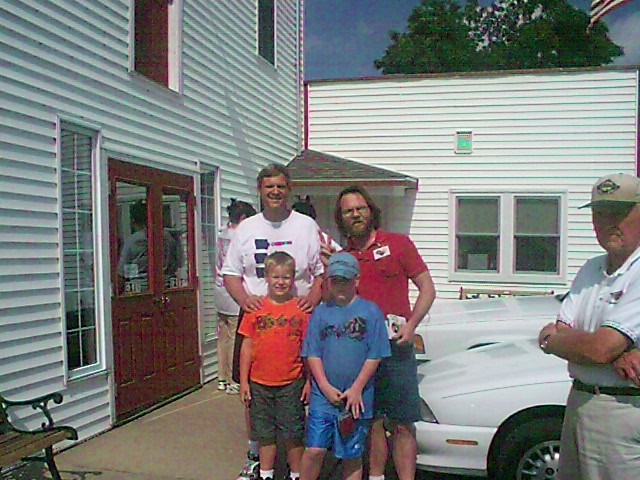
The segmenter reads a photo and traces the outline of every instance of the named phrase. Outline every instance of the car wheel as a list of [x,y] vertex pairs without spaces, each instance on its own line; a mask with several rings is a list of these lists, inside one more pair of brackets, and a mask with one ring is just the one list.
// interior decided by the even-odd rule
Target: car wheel
[[555,480],[560,456],[560,437],[562,426],[562,417],[529,418],[515,425],[502,439],[496,450],[496,454],[489,470],[491,478],[498,480]]

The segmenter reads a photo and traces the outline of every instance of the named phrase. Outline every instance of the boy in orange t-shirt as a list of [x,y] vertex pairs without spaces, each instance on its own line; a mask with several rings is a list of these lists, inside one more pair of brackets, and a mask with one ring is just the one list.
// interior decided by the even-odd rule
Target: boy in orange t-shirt
[[304,378],[303,362],[300,355],[309,315],[299,308],[291,291],[295,276],[295,260],[286,252],[278,251],[267,256],[265,260],[265,275],[268,291],[261,308],[251,313],[246,313],[238,332],[244,336],[240,356],[240,398],[247,406],[251,403],[250,416],[252,438],[259,440],[260,480],[273,480],[276,451],[276,436],[279,431],[286,440],[286,451],[292,480],[298,479],[304,443],[305,413],[304,405],[308,400],[310,385]]

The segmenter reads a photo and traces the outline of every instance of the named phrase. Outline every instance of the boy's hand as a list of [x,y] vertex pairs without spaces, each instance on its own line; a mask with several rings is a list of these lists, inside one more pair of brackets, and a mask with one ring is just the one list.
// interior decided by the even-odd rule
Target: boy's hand
[[342,405],[342,392],[333,386],[329,385],[329,386],[322,391],[322,392],[330,403],[336,405]]
[[248,295],[241,306],[241,307],[245,312],[250,313],[255,311],[262,307],[263,303],[263,298],[259,296],[255,295]]
[[341,401],[345,403],[345,409],[350,410],[353,415],[353,417],[357,419],[364,410],[364,402],[362,398],[362,391],[352,386],[346,390],[341,394]]
[[309,403],[311,386],[310,379],[307,379],[303,388],[301,398],[300,400],[306,405]]
[[239,395],[240,399],[243,404],[247,407],[249,407],[251,402],[251,397],[250,388],[248,384],[242,383],[240,384]]

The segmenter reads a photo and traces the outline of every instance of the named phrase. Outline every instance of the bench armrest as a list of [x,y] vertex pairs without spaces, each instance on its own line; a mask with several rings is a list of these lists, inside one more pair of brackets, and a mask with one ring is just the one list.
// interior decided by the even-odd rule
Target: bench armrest
[[25,400],[10,400],[0,396],[1,407],[4,414],[6,414],[9,408],[15,407],[30,406],[35,410],[39,410],[46,417],[46,422],[42,422],[41,425],[42,430],[51,430],[54,426],[54,421],[49,410],[48,403],[52,401],[56,404],[61,404],[63,400],[63,396],[58,392],[56,392]]

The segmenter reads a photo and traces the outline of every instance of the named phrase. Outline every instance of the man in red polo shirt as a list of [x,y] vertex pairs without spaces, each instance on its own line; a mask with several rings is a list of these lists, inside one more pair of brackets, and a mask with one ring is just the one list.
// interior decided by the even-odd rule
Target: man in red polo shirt
[[[360,280],[358,295],[377,304],[386,316],[389,328],[392,356],[384,359],[377,370],[375,388],[375,418],[371,429],[369,476],[370,480],[383,480],[388,452],[385,428],[393,435],[393,459],[400,480],[414,480],[417,450],[414,422],[420,420],[420,400],[418,391],[417,368],[413,347],[414,331],[433,303],[436,292],[429,270],[412,241],[405,235],[380,230],[381,212],[363,187],[351,186],[341,191],[336,202],[335,217],[336,224],[341,232],[349,240],[346,249],[358,259],[360,268]],[[415,284],[419,292],[413,310],[409,300],[409,279]]]

